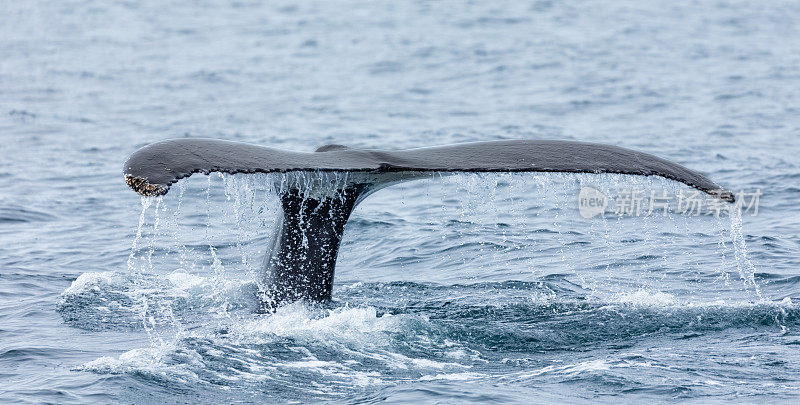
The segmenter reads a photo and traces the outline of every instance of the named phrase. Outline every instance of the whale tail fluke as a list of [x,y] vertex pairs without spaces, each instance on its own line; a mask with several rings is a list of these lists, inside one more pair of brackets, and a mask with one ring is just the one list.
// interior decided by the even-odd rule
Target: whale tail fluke
[[325,301],[331,298],[336,258],[344,227],[354,207],[372,192],[392,184],[425,176],[432,172],[539,172],[612,173],[662,177],[683,183],[728,202],[734,202],[733,194],[717,185],[701,174],[678,164],[644,153],[614,146],[582,142],[531,140],[486,142],[396,151],[359,150],[340,145],[326,145],[311,153],[292,152],[243,143],[206,139],[185,139],[166,140],[146,146],[133,154],[125,164],[125,180],[132,189],[143,196],[165,195],[174,183],[195,173],[290,173],[288,182],[278,189],[283,215],[273,237],[272,248],[265,257],[265,307],[272,308],[283,303],[299,300]]

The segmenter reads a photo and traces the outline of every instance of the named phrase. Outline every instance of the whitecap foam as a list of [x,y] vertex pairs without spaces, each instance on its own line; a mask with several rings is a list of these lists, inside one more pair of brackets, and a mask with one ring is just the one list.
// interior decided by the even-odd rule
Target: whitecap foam
[[103,374],[112,374],[141,373],[149,376],[162,378],[186,383],[199,380],[197,374],[191,370],[191,364],[186,363],[182,364],[165,365],[166,358],[175,350],[175,346],[168,344],[163,344],[155,346],[133,349],[122,354],[117,358],[106,356],[91,361],[77,368],[81,371],[88,371]]
[[408,316],[394,316],[390,314],[378,315],[375,307],[344,307],[332,309],[320,309],[300,303],[296,303],[279,307],[274,314],[261,316],[238,325],[234,331],[240,338],[268,335],[299,338],[306,337],[314,338],[333,337],[350,337],[377,332],[400,332],[404,322]]
[[594,372],[601,372],[608,371],[613,367],[620,367],[620,363],[613,363],[605,359],[595,359],[572,364],[560,365],[552,365],[528,372],[523,373],[516,376],[518,378],[524,379],[547,374],[554,374],[568,376],[574,376],[585,373]]
[[431,375],[425,375],[419,378],[422,381],[433,381],[437,380],[458,381],[465,381],[474,380],[482,378],[487,377],[487,375],[479,373],[473,372],[464,372],[460,373],[441,374]]
[[81,274],[77,279],[73,281],[69,287],[62,293],[62,297],[79,295],[89,291],[93,292],[104,291],[121,288],[127,281],[125,276],[115,272],[107,271],[103,272],[94,272]]
[[[259,381],[278,384],[288,376],[306,375],[314,381],[325,381],[316,388],[322,393],[331,393],[346,387],[383,386],[386,376],[396,375],[400,378],[417,378],[422,375],[441,375],[443,380],[448,375],[460,373],[472,366],[459,364],[457,359],[429,355],[436,344],[422,337],[430,326],[424,316],[381,314],[373,307],[343,307],[330,309],[297,303],[281,307],[273,314],[240,314],[230,317],[222,327],[203,327],[179,333],[170,343],[154,341],[152,347],[133,349],[117,357],[103,357],[82,365],[81,370],[105,374],[142,374],[170,379],[181,382],[210,382],[224,380],[234,384],[244,384]],[[406,351],[408,343],[417,350]],[[454,344],[450,351],[462,349]]]
[[88,329],[149,328],[167,325],[177,326],[181,323],[180,314],[185,313],[187,323],[196,319],[198,310],[218,318],[227,318],[229,310],[250,309],[256,306],[256,285],[252,282],[236,280],[221,280],[214,277],[206,277],[184,272],[174,272],[165,276],[145,274],[130,275],[113,272],[82,273],[59,297],[57,309],[69,324]]
[[659,291],[652,291],[641,289],[634,291],[621,293],[616,296],[616,301],[623,304],[628,304],[638,306],[649,306],[662,307],[673,306],[679,304],[678,300],[671,294]]

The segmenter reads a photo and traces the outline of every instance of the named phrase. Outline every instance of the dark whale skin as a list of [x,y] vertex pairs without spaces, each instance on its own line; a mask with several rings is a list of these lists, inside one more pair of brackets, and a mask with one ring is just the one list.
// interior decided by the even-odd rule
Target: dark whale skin
[[392,151],[350,149],[340,145],[325,146],[312,153],[286,151],[257,145],[212,139],[182,138],[158,142],[144,147],[132,154],[125,164],[124,172],[128,185],[142,195],[165,195],[173,183],[194,173],[222,172],[231,174],[240,173],[304,171],[355,171],[379,173],[398,172],[541,172],[610,173],[663,177],[683,183],[729,202],[734,202],[734,195],[699,173],[683,166],[649,154],[615,146],[594,143],[552,140],[517,140],[482,142]]

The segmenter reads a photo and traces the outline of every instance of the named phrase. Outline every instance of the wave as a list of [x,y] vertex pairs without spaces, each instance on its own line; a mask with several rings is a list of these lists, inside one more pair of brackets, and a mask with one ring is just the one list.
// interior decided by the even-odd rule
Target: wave
[[563,380],[608,377],[621,367],[635,367],[635,359],[597,360],[560,365],[523,360],[537,353],[581,352],[586,350],[630,347],[642,340],[665,337],[677,341],[691,340],[732,329],[778,333],[800,323],[800,308],[789,299],[778,302],[688,302],[669,293],[642,289],[598,298],[585,288],[568,281],[566,275],[552,275],[537,282],[510,281],[452,285],[401,282],[387,283],[356,283],[337,286],[339,300],[325,305],[295,304],[282,307],[272,314],[255,314],[257,285],[249,282],[216,279],[178,272],[163,277],[102,272],[81,274],[61,295],[57,309],[67,324],[90,330],[115,329],[146,329],[151,336],[151,346],[133,348],[117,356],[104,356],[77,367],[81,371],[124,376],[165,385],[178,390],[201,390],[205,387],[235,387],[271,393],[273,399],[335,399],[363,397],[406,380],[435,382],[483,380],[494,375],[498,363],[505,365],[502,381],[520,382],[552,374]]

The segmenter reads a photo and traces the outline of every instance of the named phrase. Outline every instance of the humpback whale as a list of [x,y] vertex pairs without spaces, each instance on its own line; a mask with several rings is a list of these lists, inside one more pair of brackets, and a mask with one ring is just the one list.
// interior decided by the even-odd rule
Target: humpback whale
[[[298,300],[325,301],[331,298],[336,259],[345,225],[354,207],[371,193],[395,183],[424,177],[433,172],[449,173],[468,172],[541,172],[608,173],[663,177],[683,183],[732,204],[735,196],[701,174],[678,164],[641,152],[606,144],[553,140],[505,140],[392,151],[356,149],[340,145],[326,145],[310,153],[287,151],[244,143],[211,139],[183,138],[153,143],[134,152],[124,165],[125,183],[142,196],[165,195],[174,183],[195,173],[287,173],[287,182],[277,190],[283,212],[264,260],[264,291],[262,303],[266,309],[273,309],[278,305]],[[325,175],[343,172],[342,176]]]

